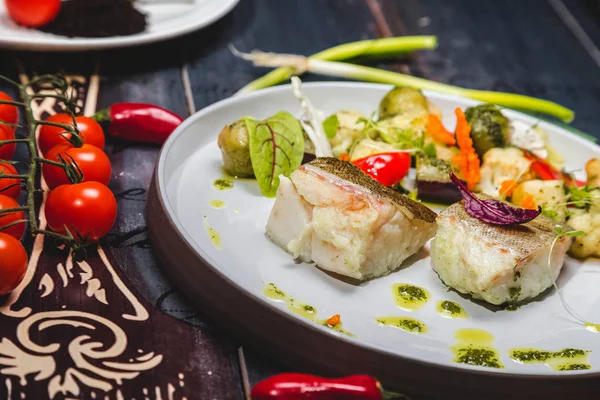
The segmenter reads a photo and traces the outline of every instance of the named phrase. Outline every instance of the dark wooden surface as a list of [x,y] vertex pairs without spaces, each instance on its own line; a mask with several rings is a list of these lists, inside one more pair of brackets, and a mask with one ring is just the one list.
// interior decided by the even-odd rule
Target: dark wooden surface
[[[266,72],[250,66],[232,56],[226,47],[230,42],[243,51],[254,49],[309,54],[337,44],[361,39],[394,35],[436,34],[440,41],[438,50],[417,53],[405,60],[383,63],[384,67],[466,87],[522,93],[554,100],[575,110],[576,116],[573,126],[600,139],[600,64],[596,46],[600,44],[600,2],[593,0],[516,0],[494,1],[468,0],[242,0],[236,9],[215,24],[185,37],[140,48],[78,54],[0,52],[0,73],[16,79],[20,70],[30,75],[41,72],[61,72],[82,76],[88,81],[97,72],[100,78],[97,108],[119,101],[143,101],[159,104],[184,116],[233,94],[242,86]],[[114,165],[111,186],[119,201],[119,215],[113,231],[103,242],[104,249],[131,284],[154,309],[194,325],[203,356],[194,358],[220,379],[208,380],[205,394],[189,398],[246,398],[249,386],[276,372],[296,370],[293,365],[279,365],[269,361],[269,349],[240,349],[227,332],[220,331],[200,310],[194,309],[169,281],[154,258],[146,230],[145,199],[159,148],[110,141],[106,150]],[[322,80],[327,78],[306,75],[305,80]],[[5,84],[0,83],[0,90],[11,90]]]

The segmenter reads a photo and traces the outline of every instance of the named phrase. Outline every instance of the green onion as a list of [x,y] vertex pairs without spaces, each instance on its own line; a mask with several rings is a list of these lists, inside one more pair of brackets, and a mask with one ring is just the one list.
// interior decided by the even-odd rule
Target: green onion
[[[359,41],[345,44],[330,48],[310,56],[310,58],[322,60],[339,61],[351,59],[364,56],[393,56],[408,53],[416,50],[429,49],[433,49],[437,47],[437,37],[433,36],[407,36]],[[281,67],[254,81],[242,88],[238,93],[244,93],[276,85],[287,80],[298,72],[292,67]]]
[[283,66],[291,68],[297,73],[310,72],[330,76],[341,77],[364,81],[389,84],[427,90],[474,99],[480,101],[494,104],[505,107],[538,112],[554,116],[568,123],[574,119],[574,112],[566,107],[550,101],[517,94],[468,89],[441,83],[400,73],[375,68],[340,62],[325,61],[296,55],[267,53],[257,51],[247,54],[234,51],[237,56],[253,62],[257,66],[279,67]]

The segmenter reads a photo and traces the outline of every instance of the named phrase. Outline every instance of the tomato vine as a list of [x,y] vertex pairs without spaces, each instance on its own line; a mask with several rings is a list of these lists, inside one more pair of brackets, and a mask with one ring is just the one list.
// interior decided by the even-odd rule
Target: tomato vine
[[[5,226],[0,226],[0,232],[5,230],[16,224],[29,222],[29,230],[32,235],[42,234],[56,239],[71,247],[75,251],[84,250],[88,243],[84,243],[75,239],[76,232],[71,232],[67,229],[65,233],[59,233],[41,228],[38,222],[36,210],[36,196],[41,190],[36,187],[36,182],[38,171],[43,163],[49,164],[63,169],[72,183],[82,182],[83,174],[73,159],[60,158],[59,161],[51,161],[40,156],[36,145],[36,130],[43,125],[56,127],[64,130],[65,136],[69,136],[69,141],[76,146],[83,145],[83,139],[76,123],[76,114],[79,108],[76,103],[76,95],[69,94],[70,86],[67,80],[63,76],[51,75],[42,75],[22,84],[0,75],[0,80],[11,84],[18,90],[21,101],[7,100],[0,100],[0,105],[11,105],[19,108],[24,112],[25,126],[0,121],[0,124],[16,128],[26,128],[24,137],[5,140],[0,140],[0,148],[5,145],[20,143],[27,144],[29,159],[27,163],[29,167],[28,172],[24,174],[5,174],[0,171],[0,179],[17,179],[24,183],[27,191],[26,203],[22,206],[13,208],[0,209],[0,217],[18,211],[23,211],[27,213],[27,219],[14,221]],[[39,120],[34,117],[32,106],[32,100],[50,98],[55,99],[63,105],[66,112],[72,117],[73,124],[66,124]],[[15,165],[21,161],[5,160],[0,159],[0,163]]]

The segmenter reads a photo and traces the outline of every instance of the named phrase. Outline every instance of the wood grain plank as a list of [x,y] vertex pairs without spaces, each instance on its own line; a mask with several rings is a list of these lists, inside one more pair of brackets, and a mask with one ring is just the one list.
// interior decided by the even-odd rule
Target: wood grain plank
[[[232,95],[244,85],[268,72],[267,69],[256,68],[233,56],[227,48],[228,43],[233,43],[239,50],[248,51],[253,49],[309,55],[326,48],[347,42],[376,37],[380,33],[364,1],[360,0],[327,1],[323,0],[308,2],[300,0],[282,2],[277,0],[243,1],[226,17],[212,26],[189,37],[187,69],[189,73],[190,85],[195,105],[199,109]],[[274,362],[265,357],[269,349],[256,349],[244,347],[243,351],[246,368],[241,370],[248,377],[247,389],[251,388],[255,383],[273,374],[294,369]],[[302,78],[307,81],[324,80],[329,78],[307,75]]]
[[475,0],[459,0],[451,2],[432,0],[408,0],[400,2],[389,0],[379,0],[394,34],[398,23],[406,27],[405,34],[434,34],[439,36],[439,47],[436,51],[419,53],[419,65],[413,65],[423,76],[439,81],[471,88],[508,91],[530,95],[555,101],[575,110],[576,116],[573,126],[598,137],[600,133],[596,128],[600,117],[596,111],[595,105],[600,97],[600,76],[596,65],[550,6],[544,0],[522,1],[483,2]]
[[[269,69],[257,68],[233,56],[226,46],[231,43],[240,50],[245,51],[256,49],[268,51],[294,53],[308,55],[332,46],[352,41],[376,37],[377,29],[363,0],[352,0],[330,1],[322,0],[309,2],[296,0],[282,2],[277,0],[242,1],[227,17],[212,26],[190,37],[191,41],[198,45],[189,47],[189,73],[195,101],[198,109],[230,96],[247,83],[267,73]],[[303,80],[325,80],[325,78],[306,75]]]
[[[146,222],[146,192],[151,180],[159,149],[155,146],[136,145],[112,139],[108,141],[107,150],[113,164],[114,171],[110,186],[118,198],[119,212],[116,224],[106,241],[106,248],[138,290],[159,310],[195,326],[197,350],[187,356],[203,370],[210,371],[209,375],[220,378],[209,380],[206,388],[197,392],[196,396],[210,398],[216,394],[229,398],[242,398],[242,390],[236,344],[229,339],[229,335],[216,329],[213,323],[187,301],[172,284],[154,257],[147,235]],[[184,117],[189,116],[190,105],[186,99],[181,67],[186,42],[185,38],[145,47],[102,53],[100,89],[97,107],[102,108],[116,102],[143,102],[156,104],[171,110]]]

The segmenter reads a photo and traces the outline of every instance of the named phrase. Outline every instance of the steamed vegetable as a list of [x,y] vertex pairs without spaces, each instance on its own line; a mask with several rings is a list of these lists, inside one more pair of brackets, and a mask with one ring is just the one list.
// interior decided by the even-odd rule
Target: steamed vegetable
[[463,178],[467,183],[469,190],[473,190],[475,186],[480,180],[480,160],[476,152],[473,141],[471,137],[471,126],[467,122],[465,114],[460,108],[456,108],[455,113],[457,120],[455,132],[456,139],[460,150],[460,153],[453,158],[453,163],[459,166],[460,172]]
[[471,136],[473,141],[473,145],[480,157],[484,155],[490,149],[496,147],[504,147],[509,139],[510,132],[508,119],[500,112],[499,108],[491,104],[484,104],[468,108],[465,112],[466,119],[471,127]]
[[588,161],[585,167],[587,175],[587,186],[592,187],[600,187],[600,159],[595,158]]
[[559,180],[530,180],[521,183],[514,189],[511,200],[515,204],[519,204],[529,195],[535,204],[542,207],[544,214],[558,222],[565,222],[567,210],[566,202],[567,196],[564,191],[563,182]]
[[357,111],[346,110],[342,110],[332,115],[337,122],[333,135],[329,135],[327,131],[325,132],[330,139],[333,155],[337,157],[344,153],[348,153],[351,146],[354,141],[362,132],[364,128],[364,123],[359,120],[366,118],[363,114]]
[[223,166],[224,170],[230,175],[240,177],[252,177],[254,173],[250,156],[249,143],[249,135],[245,120],[238,120],[232,124],[224,127],[218,138],[218,145],[222,152]]
[[350,157],[350,161],[352,161],[372,155],[380,153],[399,151],[396,147],[385,142],[377,141],[367,137],[357,142],[355,146],[351,150]]
[[501,195],[500,190],[503,182],[510,180],[516,181],[532,179],[529,169],[531,162],[524,155],[522,149],[512,148],[494,148],[490,150],[483,156],[483,160],[481,168],[481,178],[476,190],[496,198]]
[[382,119],[395,116],[399,114],[406,115],[417,116],[429,113],[428,108],[428,101],[420,90],[408,87],[396,87],[386,94],[379,104],[379,119]]
[[594,257],[600,257],[600,207],[596,210],[585,211],[577,209],[573,211],[568,223],[573,229],[584,232],[584,234],[577,237],[576,238],[574,243],[569,250],[569,254],[579,258]]
[[451,170],[451,165],[443,160],[421,154],[416,156],[416,175],[417,197],[422,200],[445,204],[451,204],[458,201],[462,198],[456,186],[452,181],[449,176]]

